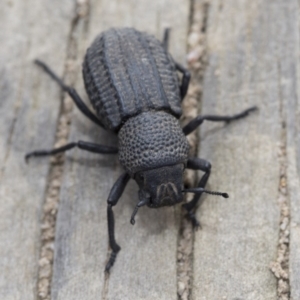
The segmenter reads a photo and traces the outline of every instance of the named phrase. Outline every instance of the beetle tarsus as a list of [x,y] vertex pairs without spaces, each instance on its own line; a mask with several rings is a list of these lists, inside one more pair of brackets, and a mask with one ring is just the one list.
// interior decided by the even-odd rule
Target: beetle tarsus
[[55,81],[60,85],[62,89],[66,91],[68,88],[60,78],[53,72],[49,66],[40,60],[35,58],[34,63],[40,67]]
[[112,252],[109,260],[106,266],[105,270],[107,273],[114,263],[118,252],[119,252],[121,248],[120,247],[117,243],[115,239],[115,227],[114,214],[112,208],[112,207],[116,205],[122,194],[130,178],[130,176],[125,172],[120,176],[111,189],[107,202],[108,203],[107,208],[107,215],[108,229],[109,243],[112,250]]
[[28,162],[30,157],[34,157],[45,156],[53,155],[64,152],[71,149],[75,147],[77,147],[80,149],[99,154],[117,154],[118,152],[118,148],[116,147],[106,146],[98,144],[83,141],[79,141],[77,142],[72,142],[61,147],[49,150],[38,150],[30,152],[25,155],[25,160],[27,164]]
[[[202,176],[199,182],[197,187],[202,188],[204,188],[209,178],[210,174],[211,166],[210,162],[200,158],[189,158],[187,164],[187,168],[189,169],[196,170],[200,170],[206,173]],[[196,219],[195,214],[194,212],[200,199],[203,192],[199,192],[201,193],[196,193],[193,198],[190,202],[184,204],[183,206],[187,211],[187,215],[188,219],[192,222],[194,228],[201,228],[199,221]]]
[[194,212],[189,211],[186,215],[186,217],[187,217],[190,222],[191,220],[192,225],[195,230],[202,229],[200,222],[198,221],[196,217]]
[[108,227],[109,243],[112,250],[109,261],[108,262],[106,266],[105,271],[108,272],[109,270],[113,265],[116,259],[117,255],[121,248],[120,247],[116,242],[115,240],[114,225],[115,224],[114,219],[114,215],[112,209],[112,205],[108,203],[107,212]]
[[134,210],[130,219],[130,222],[133,226],[135,223],[135,215],[137,214],[139,207],[138,205],[137,205]]
[[108,263],[107,263],[105,268],[105,272],[109,273],[110,270],[113,265],[114,265],[117,255],[121,248],[119,248],[119,250],[117,252],[113,251],[111,252],[110,257]]
[[103,128],[104,128],[104,126],[100,120],[92,113],[80,97],[74,88],[68,86],[64,84],[64,83],[51,69],[48,65],[41,61],[37,59],[33,61],[36,64],[44,70],[53,80],[57,82],[64,91],[68,93],[73,100],[75,104],[82,113],[93,122]]
[[245,110],[238,114],[234,115],[230,117],[227,118],[229,119],[224,122],[229,123],[232,121],[240,119],[248,116],[250,113],[258,110],[258,107],[256,106],[252,106],[254,107],[251,107]]
[[245,110],[240,113],[230,116],[207,115],[199,115],[188,123],[187,125],[183,127],[183,131],[185,135],[188,135],[204,122],[205,120],[215,122],[224,122],[229,123],[232,121],[240,119],[250,115],[248,114],[255,111],[259,109],[256,105]]
[[165,50],[168,51],[169,42],[169,38],[171,29],[167,27],[164,31],[162,44]]

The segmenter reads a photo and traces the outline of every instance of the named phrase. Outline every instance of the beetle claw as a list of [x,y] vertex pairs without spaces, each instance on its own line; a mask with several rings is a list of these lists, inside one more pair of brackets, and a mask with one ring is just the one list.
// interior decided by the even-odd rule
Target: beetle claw
[[194,213],[192,212],[188,212],[186,216],[189,221],[191,221],[192,225],[194,230],[202,229],[202,227],[200,223],[197,219]]
[[111,268],[114,264],[118,253],[120,249],[119,247],[118,251],[112,251],[108,262],[106,265],[105,270],[106,273],[110,273],[109,272]]

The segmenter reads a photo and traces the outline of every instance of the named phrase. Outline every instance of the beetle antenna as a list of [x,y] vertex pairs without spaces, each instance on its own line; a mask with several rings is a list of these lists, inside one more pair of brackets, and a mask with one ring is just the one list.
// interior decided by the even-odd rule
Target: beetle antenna
[[229,195],[226,193],[225,193],[214,191],[205,190],[204,188],[198,187],[199,188],[194,188],[186,189],[181,192],[186,193],[203,193],[201,192],[214,195],[221,196],[225,198],[229,198]]
[[130,222],[133,226],[135,223],[135,219],[134,219],[137,213],[139,208],[142,206],[147,205],[145,204],[149,203],[149,198],[145,198],[147,199],[144,199],[138,202],[138,203],[135,207],[133,212],[131,216]]

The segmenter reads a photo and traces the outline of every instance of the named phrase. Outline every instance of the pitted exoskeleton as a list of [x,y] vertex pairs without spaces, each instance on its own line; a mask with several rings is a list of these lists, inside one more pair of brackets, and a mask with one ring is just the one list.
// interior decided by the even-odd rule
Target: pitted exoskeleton
[[[117,204],[129,180],[134,179],[139,186],[138,199],[130,220],[134,224],[134,218],[140,207],[145,206],[152,208],[174,205],[183,201],[183,196],[185,192],[195,193],[193,200],[188,203],[184,204],[188,217],[195,227],[199,226],[195,213],[196,206],[203,192],[229,197],[226,193],[212,192],[204,190],[210,174],[211,166],[208,161],[198,158],[188,158],[189,148],[186,136],[198,127],[204,120],[228,122],[247,116],[255,107],[250,108],[237,115],[229,116],[214,116],[208,115],[198,116],[181,129],[179,119],[182,114],[181,103],[186,94],[190,77],[189,72],[179,64],[175,62],[167,51],[168,37],[168,30],[166,30],[163,42],[146,33],[139,32],[131,27],[121,29],[109,29],[98,36],[87,51],[83,65],[83,76],[86,90],[97,115],[90,111],[73,88],[66,86],[58,76],[44,63],[37,59],[36,64],[43,68],[71,97],[82,113],[99,126],[117,134],[119,142],[118,148],[80,141],[68,144],[57,149],[33,151],[26,155],[26,160],[33,156],[53,155],[76,147],[96,153],[105,154],[118,154],[120,162],[125,171],[118,179],[112,188],[107,201],[107,210],[109,241],[112,252],[106,267],[107,272],[112,266],[121,247],[115,242],[113,206]],[[184,170],[186,169],[201,170],[204,174],[195,188],[184,189],[183,182]]]

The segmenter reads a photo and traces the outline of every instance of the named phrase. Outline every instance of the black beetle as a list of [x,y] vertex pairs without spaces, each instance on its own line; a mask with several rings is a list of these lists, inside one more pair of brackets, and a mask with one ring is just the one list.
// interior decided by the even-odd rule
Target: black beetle
[[[86,90],[97,116],[90,111],[73,88],[66,86],[48,66],[39,60],[34,61],[40,66],[69,94],[83,114],[99,126],[118,134],[119,142],[119,148],[105,146],[82,141],[74,142],[53,150],[42,150],[30,152],[25,157],[51,155],[65,151],[75,147],[92,152],[104,154],[119,154],[119,160],[125,171],[118,179],[112,188],[107,201],[108,205],[107,210],[109,241],[112,252],[105,269],[107,272],[112,266],[121,247],[115,242],[114,227],[114,218],[112,207],[116,205],[129,179],[133,178],[139,186],[139,200],[131,217],[131,223],[134,224],[134,217],[140,207],[146,205],[151,208],[156,208],[168,205],[173,205],[183,201],[183,192],[191,192],[195,193],[193,200],[188,203],[184,204],[188,216],[194,226],[200,226],[195,217],[195,208],[203,192],[229,197],[226,193],[211,192],[204,190],[210,174],[211,164],[207,161],[200,158],[188,158],[189,148],[186,136],[198,127],[204,120],[229,122],[247,116],[249,112],[254,111],[257,107],[252,107],[238,114],[231,116],[200,115],[181,128],[178,120],[182,114],[181,103],[186,94],[190,78],[189,72],[179,64],[174,61],[167,51],[168,37],[168,30],[165,31],[163,42],[146,33],[140,32],[132,28],[121,29],[109,29],[98,36],[87,51],[83,65],[83,76]],[[185,168],[204,171],[197,188],[184,190],[183,183],[183,176]],[[183,73],[180,81],[177,72]]]

